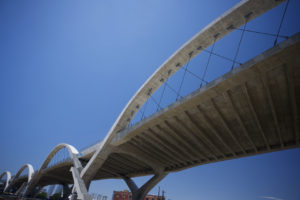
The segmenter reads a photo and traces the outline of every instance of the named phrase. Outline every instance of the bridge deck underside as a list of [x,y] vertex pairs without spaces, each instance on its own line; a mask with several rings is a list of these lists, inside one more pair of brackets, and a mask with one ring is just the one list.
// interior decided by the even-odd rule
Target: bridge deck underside
[[103,166],[98,172],[95,179],[112,178],[117,178],[121,175],[136,176],[154,173],[150,166],[162,167],[167,171],[175,171],[194,166],[204,164],[290,148],[299,147],[299,119],[298,115],[300,104],[300,61],[299,56],[300,48],[299,35],[294,37],[293,44],[287,47],[274,47],[204,87],[185,97],[179,101],[157,113],[138,124],[121,132],[113,143],[117,153],[111,154]]
[[20,188],[20,187],[25,181],[25,184],[28,180],[28,177],[26,176],[22,176],[24,177],[19,177],[18,179],[14,181],[13,187],[16,189]]
[[72,174],[70,171],[71,165],[72,167],[72,162],[64,162],[59,164],[58,164],[47,169],[43,170],[43,172],[41,178],[38,183],[38,185],[43,186],[57,184],[73,184],[73,179]]

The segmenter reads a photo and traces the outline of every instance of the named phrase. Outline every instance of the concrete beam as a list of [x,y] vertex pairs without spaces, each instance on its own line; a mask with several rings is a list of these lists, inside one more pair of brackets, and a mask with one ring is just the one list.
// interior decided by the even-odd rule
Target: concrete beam
[[281,132],[279,126],[277,114],[275,109],[273,100],[271,94],[270,89],[267,83],[267,78],[264,74],[263,77],[261,79],[262,82],[266,92],[268,100],[272,114],[274,122],[280,143],[281,149],[284,146],[282,137]]
[[235,143],[241,150],[245,155],[246,153],[246,151],[245,150],[234,135],[232,131],[229,126],[224,117],[217,106],[213,99],[211,99],[211,102],[214,109],[219,117],[220,120],[223,126],[232,139]]
[[250,96],[248,91],[247,84],[246,82],[242,87],[243,90],[247,100],[247,102],[251,110],[251,114],[253,115],[255,122],[264,141],[264,142],[267,147],[269,151],[270,149],[270,145],[268,141],[264,131],[263,130],[260,122],[258,118],[257,114],[255,110]]
[[294,131],[296,143],[299,144],[299,135],[300,137],[299,130],[299,125],[298,108],[296,101],[295,86],[295,80],[294,75],[295,73],[292,66],[288,66],[284,68],[285,70],[285,74],[287,82],[289,92],[291,108],[291,112],[293,117]]
[[218,158],[216,157],[221,155],[221,156],[225,157],[224,153],[222,153],[220,149],[215,145],[213,143],[210,139],[206,136],[207,134],[204,128],[199,125],[194,118],[190,115],[188,111],[184,112],[184,113],[189,119],[191,123],[190,124],[194,129],[198,130],[198,138],[199,136],[202,142],[203,140],[205,144],[208,145],[211,150],[210,150],[212,154],[215,159]]
[[237,120],[238,120],[239,124],[243,130],[243,132],[245,136],[251,144],[253,148],[255,151],[256,152],[258,151],[256,146],[250,136],[239,113],[238,112],[236,107],[228,90],[223,94],[226,101],[229,102],[230,106],[231,106],[232,110],[234,113]]
[[[200,103],[197,107],[197,108],[201,114],[204,120],[204,122],[209,128],[216,138],[218,138],[218,139],[222,144],[232,155],[236,156],[236,154],[223,139],[218,132],[211,121],[207,115],[200,106]],[[227,156],[223,154],[223,156],[224,156],[226,157]]]

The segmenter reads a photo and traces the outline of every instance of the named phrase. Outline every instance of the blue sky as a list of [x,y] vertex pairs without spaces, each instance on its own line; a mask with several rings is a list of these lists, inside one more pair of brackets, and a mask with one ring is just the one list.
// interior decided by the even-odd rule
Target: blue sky
[[[40,1],[36,0],[22,1],[1,0],[0,5],[0,93],[0,110],[1,158],[0,171],[9,170],[14,174],[24,163],[31,163],[37,170],[53,147],[62,142],[68,143],[80,149],[99,140],[103,139],[123,108],[132,96],[150,75],[172,54],[183,44],[208,24],[238,2],[234,0],[223,1],[219,0],[201,1],[193,0],[181,1],[177,0],[127,1]],[[267,199],[263,197],[274,197],[286,200],[300,199],[300,149],[285,151],[201,166],[171,174],[159,184],[166,192],[167,197],[173,200],[186,199],[193,200],[204,199],[208,200],[227,199]],[[274,38],[250,33],[246,33],[237,59],[243,62],[272,46]],[[282,5],[247,25],[248,29],[276,33],[284,6]],[[291,35],[300,31],[299,18],[300,1],[291,0],[281,31],[282,35]],[[236,31],[216,44],[215,51],[228,57],[233,58],[241,31]],[[121,180],[95,181],[91,186],[90,191],[111,196],[113,190],[120,190],[128,188]],[[212,80],[229,70],[231,63],[223,63],[224,68],[215,68],[224,61],[216,59],[212,59],[206,79]],[[191,61],[190,69],[200,73],[207,60],[208,54],[204,53]],[[183,93],[188,93],[199,85],[199,81],[186,78],[188,83],[183,86]],[[177,88],[176,76],[181,77],[180,71],[174,77],[174,87]],[[140,184],[144,179],[139,177],[137,180]],[[158,192],[156,187],[152,193]],[[164,100],[168,103],[168,97]]]

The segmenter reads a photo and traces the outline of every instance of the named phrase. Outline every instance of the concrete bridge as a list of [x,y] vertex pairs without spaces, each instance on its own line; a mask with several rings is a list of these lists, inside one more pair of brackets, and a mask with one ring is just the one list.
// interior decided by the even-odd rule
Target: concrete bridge
[[[234,30],[283,2],[279,0],[246,0],[239,3],[203,29],[177,51],[167,60],[157,70],[134,95],[122,112],[108,133],[104,140],[80,152],[74,147],[68,144],[59,144],[50,153],[45,160],[40,169],[34,172],[33,167],[28,164],[24,165],[12,179],[7,171],[0,176],[6,176],[6,182],[2,183],[4,192],[10,192],[23,196],[34,196],[42,187],[53,184],[62,184],[65,198],[72,192],[77,194],[77,199],[89,199],[88,190],[91,181],[112,178],[119,178],[124,180],[132,192],[134,200],[141,200],[161,180],[169,173],[209,163],[249,156],[292,148],[300,147],[299,119],[300,87],[300,33],[294,35],[211,82],[137,123],[132,126],[128,126],[144,103],[151,98],[152,94],[192,58]],[[50,166],[52,158],[63,149],[67,149],[70,158]],[[139,189],[131,178],[146,175],[154,176]],[[27,176],[19,176],[26,168],[29,172]]]

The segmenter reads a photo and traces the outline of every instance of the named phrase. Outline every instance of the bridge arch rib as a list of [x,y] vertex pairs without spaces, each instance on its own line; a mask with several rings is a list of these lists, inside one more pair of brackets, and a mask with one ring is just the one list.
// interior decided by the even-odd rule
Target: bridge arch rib
[[79,152],[74,146],[64,143],[60,143],[52,149],[44,161],[40,168],[32,179],[29,183],[27,188],[26,189],[24,196],[31,195],[29,196],[33,196],[34,189],[38,184],[40,180],[43,176],[44,174],[43,172],[47,167],[51,161],[55,156],[58,152],[65,148],[67,149],[70,157],[72,161],[74,167],[78,168],[82,168],[81,164],[77,157],[77,154],[79,154]]
[[33,166],[30,164],[26,164],[24,165],[19,169],[17,173],[14,177],[10,184],[9,185],[6,189],[5,191],[9,191],[15,184],[16,180],[20,177],[21,173],[27,168],[28,169],[27,182],[28,183],[30,182],[33,176],[34,172]]
[[45,169],[54,157],[56,154],[57,153],[61,150],[65,148],[68,150],[69,155],[72,160],[73,160],[74,155],[77,155],[79,153],[77,149],[73,146],[65,143],[61,143],[59,144],[52,149],[43,163],[40,169],[41,170]]
[[6,179],[3,191],[7,190],[6,189],[9,185],[11,178],[11,173],[8,171],[3,172],[0,176],[0,181],[6,174]]
[[239,27],[257,17],[276,6],[284,2],[286,0],[244,0],[235,5],[235,6],[226,12],[203,29],[188,41],[180,48],[157,69],[146,81],[129,101],[118,117],[99,148],[92,157],[86,167],[82,170],[81,177],[87,182],[91,180],[98,170],[103,164],[114,147],[112,144],[113,140],[118,138],[117,133],[126,128],[138,111],[151,95],[154,92],[177,71],[187,63],[191,59],[200,53],[215,42],[221,39]]

